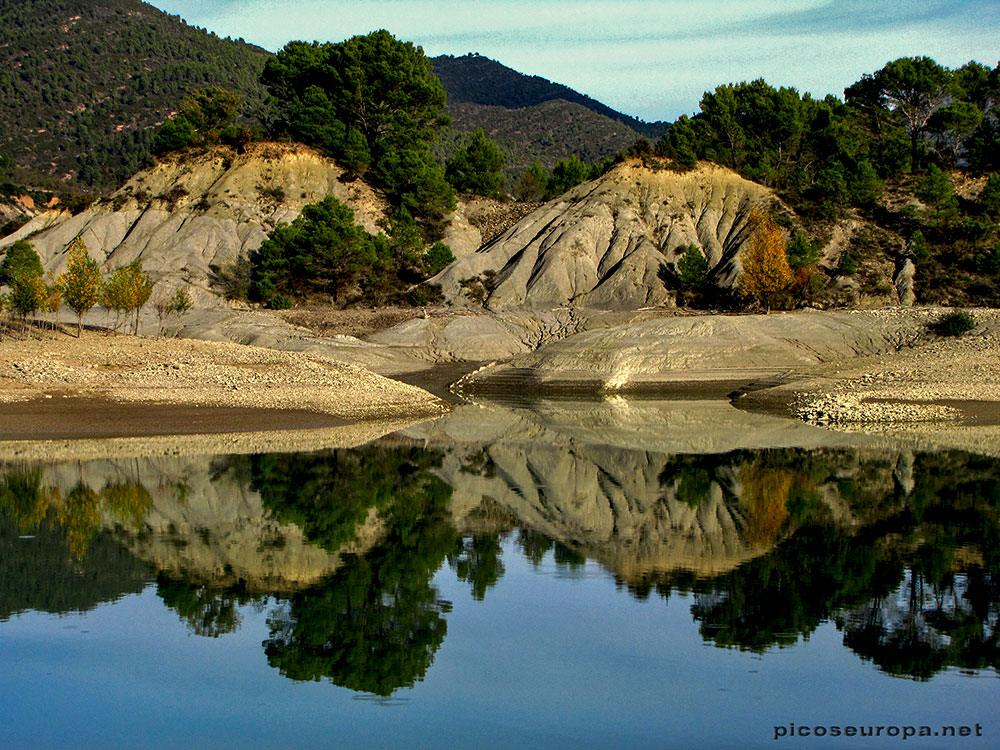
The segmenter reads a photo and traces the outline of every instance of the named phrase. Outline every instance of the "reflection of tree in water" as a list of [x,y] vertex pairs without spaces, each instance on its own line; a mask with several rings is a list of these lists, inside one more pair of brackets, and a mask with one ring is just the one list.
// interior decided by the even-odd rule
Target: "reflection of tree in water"
[[[796,642],[830,619],[843,630],[845,644],[889,673],[926,678],[949,666],[973,669],[997,666],[1000,464],[960,453],[904,456],[837,451],[776,450],[670,458],[658,478],[663,501],[696,509],[710,496],[736,521],[742,537],[766,553],[725,574],[701,580],[691,571],[676,571],[626,583],[636,597],[680,591],[695,593],[692,611],[704,637],[715,644],[759,651]],[[434,475],[442,453],[418,448],[385,446],[317,454],[246,457],[230,461],[256,487],[275,518],[300,525],[308,539],[334,553],[353,541],[360,525],[380,539],[367,554],[346,558],[336,573],[314,587],[282,597],[269,614],[270,635],[263,645],[270,664],[294,680],[329,679],[348,688],[385,695],[422,679],[445,637],[448,605],[430,583],[446,559],[477,600],[484,598],[503,576],[502,535],[478,532],[460,540],[445,510],[452,490]],[[142,587],[146,567],[122,550],[105,527],[139,528],[152,500],[139,482],[108,483],[99,492],[81,482],[67,491],[45,486],[40,469],[7,466],[0,483],[0,617],[28,608],[70,612]],[[212,637],[238,628],[241,605],[256,601],[262,608],[271,596],[250,594],[241,587],[159,577],[159,596],[197,633]],[[584,565],[587,539],[553,539],[504,517],[503,525],[527,560],[538,566],[548,557],[566,573]],[[487,521],[509,510],[499,505]]]
[[676,499],[692,508],[696,508],[709,497],[713,484],[722,481],[717,471],[727,464],[721,464],[716,455],[682,454],[670,457],[659,474],[658,479],[661,489],[672,488]]
[[238,606],[251,602],[260,602],[258,598],[248,594],[242,582],[232,587],[221,588],[198,582],[173,579],[161,573],[157,578],[157,593],[168,608],[174,610],[194,634],[206,637],[217,637],[224,634],[234,632],[239,628],[241,621]]
[[670,456],[658,476],[663,502],[673,500],[696,510],[716,493],[730,509],[742,539],[750,548],[770,547],[783,532],[794,528],[802,517],[817,510],[820,506],[815,490],[818,478],[815,456],[805,450],[780,449],[765,451],[741,451],[728,454],[684,455]]
[[[768,553],[721,577],[688,583],[697,595],[692,610],[704,637],[717,644],[761,651],[770,647],[795,643],[801,635],[809,636],[821,622],[833,618],[845,634],[845,644],[889,673],[926,679],[945,667],[981,668],[998,666],[998,571],[1000,567],[1000,461],[958,453],[917,455],[912,468],[912,488],[901,485],[898,468],[881,460],[858,471],[865,481],[848,481],[831,473],[855,517],[868,521],[857,530],[830,522],[822,513],[799,513],[800,529]],[[770,491],[783,496],[789,483],[769,479]],[[805,471],[816,478],[814,465]],[[794,510],[791,499],[784,504]]]
[[307,538],[333,550],[354,539],[357,526],[364,522],[372,508],[377,509],[385,530],[383,540],[365,555],[348,557],[342,567],[322,584],[294,594],[273,610],[268,619],[270,635],[263,645],[270,664],[295,681],[329,678],[337,685],[384,696],[422,679],[447,631],[444,615],[451,605],[440,599],[430,580],[456,545],[456,533],[446,512],[452,489],[428,470],[440,464],[441,453],[422,449],[377,447],[319,454],[255,457],[252,477],[265,502],[282,521],[294,520],[305,530]]
[[914,488],[904,515],[910,525],[901,536],[908,568],[901,585],[887,597],[876,597],[863,606],[837,613],[837,623],[845,631],[845,644],[888,673],[926,679],[948,666],[967,669],[1000,668],[1000,470],[1000,461],[954,452],[921,456],[913,468]]
[[255,456],[251,459],[251,485],[261,496],[264,507],[274,512],[279,521],[299,526],[309,540],[332,552],[355,540],[357,527],[364,523],[371,509],[382,511],[389,506],[415,502],[432,489],[439,491],[446,485],[427,471],[439,465],[442,458],[441,452],[412,447],[368,447],[348,450],[335,450],[309,454],[271,454]]
[[22,535],[36,531],[45,519],[66,529],[70,550],[79,560],[85,555],[92,540],[102,531],[102,514],[106,514],[118,524],[137,531],[153,502],[149,493],[139,482],[109,484],[99,493],[81,480],[64,496],[58,487],[43,486],[41,467],[9,466],[0,479],[0,504],[9,518],[16,524]]
[[429,484],[422,499],[414,496],[387,509],[387,534],[384,542],[365,556],[353,559],[321,586],[294,595],[269,617],[270,635],[264,646],[270,664],[294,680],[316,680],[326,676],[338,685],[383,696],[422,679],[447,631],[444,615],[451,607],[439,598],[430,581],[454,546],[456,533],[444,511],[451,490],[441,482]]
[[855,536],[835,527],[808,527],[802,529],[767,555],[750,561],[723,576],[694,584],[696,599],[691,612],[701,624],[701,635],[719,645],[761,651],[775,645],[792,645],[803,635],[808,635],[837,608],[851,605],[875,595],[885,594],[898,584],[899,560],[885,559],[883,550],[875,549],[878,539],[865,534]]
[[528,528],[523,528],[518,530],[517,541],[517,545],[527,560],[537,567],[541,564],[547,552],[552,548],[554,543],[552,539],[541,533]]
[[482,601],[487,590],[496,585],[505,572],[502,556],[501,538],[500,534],[478,534],[457,541],[456,547],[448,556],[448,561],[459,579],[470,583],[473,597],[476,601]]
[[844,643],[864,658],[872,661],[889,674],[925,680],[949,666],[968,669],[1000,668],[1000,648],[996,604],[1000,600],[994,579],[976,568],[965,575],[950,575],[936,584],[929,583],[922,575],[911,569],[900,587],[889,596],[875,599],[863,606],[837,613],[837,626],[845,632]]
[[33,610],[61,613],[90,610],[101,602],[114,600],[126,594],[141,592],[150,574],[146,565],[121,546],[110,533],[100,531],[100,496],[81,482],[64,500],[58,489],[44,486],[41,467],[22,465],[7,465],[0,475],[0,620],[22,611]]

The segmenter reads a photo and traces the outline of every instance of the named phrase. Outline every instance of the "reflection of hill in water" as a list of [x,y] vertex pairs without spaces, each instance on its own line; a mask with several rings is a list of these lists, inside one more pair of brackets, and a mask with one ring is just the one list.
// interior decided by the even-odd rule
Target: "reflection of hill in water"
[[[628,581],[679,568],[707,576],[729,570],[769,549],[780,535],[794,528],[794,518],[786,525],[782,509],[791,495],[813,491],[832,517],[852,522],[837,493],[800,474],[794,454],[785,464],[759,465],[747,448],[795,446],[812,447],[843,444],[853,439],[786,420],[740,412],[719,401],[628,401],[616,398],[602,402],[538,401],[529,408],[509,408],[499,405],[461,407],[444,418],[403,431],[406,435],[447,452],[439,474],[454,488],[452,509],[461,526],[474,528],[484,498],[524,525],[574,547]],[[855,469],[847,464],[840,469],[848,474]]]
[[[378,510],[402,484],[384,481],[401,471],[430,470],[453,488],[449,508],[459,527],[476,531],[485,516],[500,514],[506,523],[531,529],[599,561],[619,577],[632,582],[680,568],[705,577],[727,571],[759,555],[795,528],[796,517],[783,510],[791,497],[811,491],[832,517],[851,525],[855,520],[829,481],[802,476],[792,455],[784,465],[759,466],[751,454],[733,451],[758,446],[812,446],[854,440],[786,420],[746,414],[717,401],[626,401],[617,398],[602,402],[540,401],[527,408],[469,406],[369,448],[309,455],[121,459],[57,465],[44,469],[42,483],[64,499],[78,487],[94,493],[94,507],[85,513],[87,529],[70,531],[79,546],[99,529],[113,531],[132,553],[166,576],[241,586],[247,591],[293,589],[318,582],[338,569],[341,554],[364,553],[385,534]],[[858,471],[846,462],[833,485]]]
[[[80,464],[61,464],[45,469],[44,483],[64,493],[81,483],[103,496],[107,487],[141,487],[148,495],[148,505],[136,523],[125,523],[102,502],[99,519],[103,529],[116,530],[123,546],[165,575],[230,585],[240,581],[251,590],[277,590],[293,588],[315,582],[337,569],[340,557],[307,542],[301,527],[281,523],[263,507],[260,493],[251,488],[249,473],[242,473],[232,463],[208,457],[152,458],[91,461]],[[356,552],[367,548],[379,534],[375,517],[359,529],[357,542],[343,551]]]
[[[147,576],[142,559],[157,572],[157,593],[198,634],[212,636],[239,628],[239,605],[271,606],[266,651],[270,664],[292,679],[330,679],[338,684],[383,695],[423,678],[445,636],[448,603],[440,599],[431,579],[445,561],[479,600],[504,576],[502,539],[515,528],[518,550],[536,564],[551,554],[557,565],[572,567],[595,558],[637,597],[692,592],[692,614],[706,640],[719,645],[760,651],[794,642],[831,619],[844,631],[847,645],[888,672],[924,678],[949,665],[979,668],[997,665],[1000,550],[1000,466],[995,460],[959,453],[919,454],[880,445],[823,445],[829,432],[762,426],[779,447],[763,448],[740,414],[728,424],[714,406],[650,403],[593,405],[544,403],[529,409],[467,407],[437,421],[360,449],[244,457],[107,461],[39,468],[7,466],[0,482],[0,541],[11,553],[0,558],[0,614],[33,608],[67,612],[140,589]],[[94,573],[88,588],[58,590],[74,567]],[[35,592],[31,568],[60,580],[51,591]],[[715,451],[694,451],[708,439]]]

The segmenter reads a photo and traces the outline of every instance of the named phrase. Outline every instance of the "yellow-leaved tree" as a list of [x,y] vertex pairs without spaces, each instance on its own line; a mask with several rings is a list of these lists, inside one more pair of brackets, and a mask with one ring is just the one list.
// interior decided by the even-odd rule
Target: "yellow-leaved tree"
[[133,334],[137,334],[141,309],[148,301],[152,293],[154,283],[142,269],[141,262],[137,260],[133,263],[117,268],[102,288],[101,302],[104,307],[116,315],[115,331],[119,328],[122,316],[134,313]]
[[83,315],[100,301],[102,284],[100,269],[96,261],[89,257],[86,246],[78,235],[67,247],[69,257],[66,271],[59,276],[59,284],[64,302],[77,314],[78,325],[77,338],[81,336]]
[[741,253],[741,259],[743,271],[738,281],[739,289],[756,300],[766,310],[782,306],[794,281],[794,276],[787,259],[785,238],[771,216],[752,208],[748,221],[749,234]]

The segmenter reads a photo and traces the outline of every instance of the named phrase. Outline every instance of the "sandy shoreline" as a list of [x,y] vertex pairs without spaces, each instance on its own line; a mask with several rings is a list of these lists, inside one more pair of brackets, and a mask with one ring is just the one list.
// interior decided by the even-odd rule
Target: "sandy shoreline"
[[[155,436],[173,436],[168,440],[154,441],[156,452],[190,452],[193,445],[225,453],[228,446],[302,444],[303,440],[290,438],[295,433],[312,434],[318,445],[325,441],[320,433],[337,434],[334,444],[343,445],[353,423],[372,425],[391,423],[397,427],[444,413],[448,407],[441,399],[423,390],[323,356],[271,350],[228,343],[106,335],[88,331],[79,339],[59,334],[42,333],[31,339],[6,338],[0,342],[0,453],[23,455],[29,443],[134,441],[137,452]],[[366,426],[359,431],[360,442],[378,436]],[[43,456],[50,450],[39,445]]]
[[309,410],[212,406],[164,403],[125,403],[106,399],[58,394],[28,401],[0,403],[0,440],[83,439],[146,437],[161,435],[190,435],[319,429],[346,425],[348,420]]
[[[80,340],[60,334],[41,335],[31,340],[0,340],[0,453],[23,452],[30,442],[93,444],[133,441],[130,452],[141,451],[143,442],[159,452],[189,451],[194,444],[220,452],[279,445],[310,447],[310,433],[321,444],[320,433],[338,434],[332,441],[341,446],[352,424],[393,424],[399,427],[443,414],[456,399],[447,386],[477,366],[470,362],[456,362],[389,379],[324,356],[205,341],[114,336],[87,331]],[[1000,455],[1000,311],[976,311],[977,329],[960,338],[920,337],[894,353],[840,358],[778,377],[747,368],[740,379],[727,370],[727,386],[740,391],[733,404],[739,408],[796,418],[833,430],[879,434],[926,446],[953,447]],[[652,388],[684,391],[685,382],[675,379]],[[707,389],[705,377],[690,377],[687,389]],[[912,312],[884,310],[878,316],[913,316]],[[537,388],[522,382],[514,391],[533,393]],[[364,427],[359,438],[379,430]]]
[[832,362],[800,374],[779,385],[747,393],[735,403],[741,408],[779,413],[834,430],[893,436],[927,448],[956,448],[1000,456],[1000,310],[978,310],[974,312],[978,324],[975,330],[956,338],[931,337],[893,354]]

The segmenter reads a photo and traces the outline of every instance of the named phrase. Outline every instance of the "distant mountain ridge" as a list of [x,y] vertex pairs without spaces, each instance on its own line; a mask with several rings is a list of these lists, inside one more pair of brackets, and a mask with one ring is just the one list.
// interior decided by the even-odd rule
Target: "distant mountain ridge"
[[[245,101],[240,118],[266,128],[265,91],[258,77],[270,53],[240,39],[221,38],[139,0],[26,0],[0,2],[0,158],[7,153],[19,167],[41,173],[31,186],[51,181],[106,195],[149,163],[155,129],[176,111],[185,95],[197,88],[214,84],[238,91]],[[631,145],[641,134],[653,139],[663,130],[665,123],[643,123],[570,88],[536,76],[525,75],[478,54],[437,58],[432,61],[447,93],[454,126],[442,133],[434,152],[445,160],[462,144],[466,133],[480,127],[508,154],[508,180],[513,181],[535,158],[548,168],[573,154],[589,162],[602,160]]]
[[497,144],[506,158],[505,172],[509,189],[514,186],[522,173],[536,160],[549,170],[558,162],[574,155],[588,163],[598,163],[626,149],[643,136],[620,120],[615,120],[576,103],[559,99],[517,109],[468,102],[450,103],[445,111],[452,117],[452,125],[441,132],[433,148],[437,157],[445,160],[467,139],[466,133],[481,127],[487,136]]
[[562,84],[555,83],[541,77],[523,74],[496,61],[475,53],[457,56],[444,55],[432,58],[435,73],[448,93],[449,105],[467,103],[516,109],[534,106],[553,100],[563,100],[580,105],[596,113],[625,124],[633,130],[648,138],[657,138],[668,130],[669,123],[659,122],[648,123],[617,111],[590,97]]

